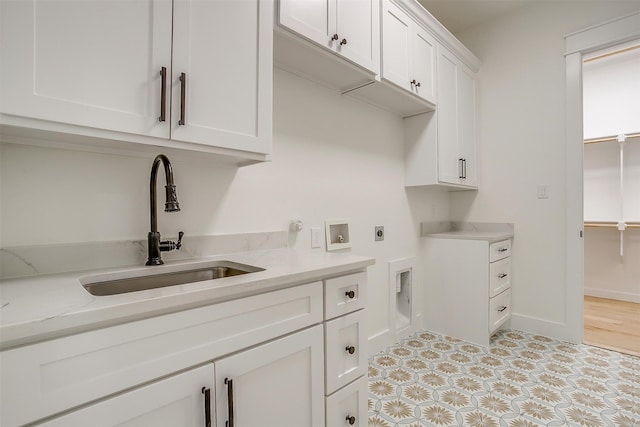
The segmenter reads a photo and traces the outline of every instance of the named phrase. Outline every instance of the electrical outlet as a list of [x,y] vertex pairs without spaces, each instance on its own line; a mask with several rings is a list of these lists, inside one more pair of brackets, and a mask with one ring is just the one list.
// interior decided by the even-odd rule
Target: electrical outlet
[[375,229],[375,241],[383,241],[384,239],[384,226],[376,226]]

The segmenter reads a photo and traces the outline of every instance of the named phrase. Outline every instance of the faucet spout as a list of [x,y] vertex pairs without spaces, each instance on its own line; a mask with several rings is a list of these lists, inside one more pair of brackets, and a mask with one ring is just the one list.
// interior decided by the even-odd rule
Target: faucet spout
[[180,248],[181,244],[181,238],[184,233],[180,232],[180,237],[178,242],[168,241],[161,241],[157,226],[157,172],[161,163],[164,167],[166,183],[165,188],[166,195],[165,208],[165,212],[173,212],[180,211],[179,204],[177,198],[176,188],[174,184],[172,167],[168,158],[165,155],[161,154],[154,159],[151,170],[150,181],[150,231],[148,235],[148,259],[145,265],[163,265],[160,253],[162,251],[167,251]]

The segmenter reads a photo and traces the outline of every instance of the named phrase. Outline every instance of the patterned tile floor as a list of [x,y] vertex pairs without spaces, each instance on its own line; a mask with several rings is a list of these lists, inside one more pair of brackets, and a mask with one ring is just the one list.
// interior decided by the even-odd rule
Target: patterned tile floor
[[498,332],[488,349],[453,338],[425,331],[419,332],[369,359],[369,427],[469,426],[481,427],[583,426],[588,427],[611,426],[621,427],[640,426],[640,358],[585,345],[575,345],[532,334],[512,330]]

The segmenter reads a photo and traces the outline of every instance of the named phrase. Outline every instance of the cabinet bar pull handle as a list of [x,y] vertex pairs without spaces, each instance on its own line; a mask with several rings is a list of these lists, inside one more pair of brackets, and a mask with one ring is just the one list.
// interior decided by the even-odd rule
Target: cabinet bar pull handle
[[161,122],[166,122],[166,77],[167,71],[166,67],[161,67],[160,75],[161,77],[161,104],[159,120]]
[[346,420],[351,425],[355,424],[356,418],[353,416],[351,416],[347,415]]
[[498,308],[498,312],[502,312],[506,310],[507,308],[507,306],[502,306]]
[[227,427],[235,427],[234,417],[234,413],[233,390],[233,381],[225,377],[224,383],[227,384],[228,404],[228,420],[226,424]]
[[354,354],[355,350],[356,350],[354,346],[347,346],[345,349],[345,351],[349,353],[350,355]]
[[499,278],[501,279],[507,277],[507,274],[506,273],[502,273],[498,275],[498,279]]
[[498,252],[506,252],[508,249],[504,247],[502,247],[498,249]]
[[459,177],[460,179],[464,178],[463,169],[464,166],[463,165],[464,160],[463,158],[459,158]]
[[463,178],[466,179],[467,177],[467,160],[465,159],[463,159]]
[[180,118],[178,124],[181,125],[185,125],[186,105],[186,74],[182,72],[179,78],[179,79],[181,83],[181,95],[180,114]]
[[211,409],[210,402],[210,388],[204,387],[203,386],[201,391],[205,398],[205,427],[211,427],[211,412],[210,407]]
[[353,290],[345,292],[345,296],[346,296],[350,299],[356,298],[355,297],[355,292]]

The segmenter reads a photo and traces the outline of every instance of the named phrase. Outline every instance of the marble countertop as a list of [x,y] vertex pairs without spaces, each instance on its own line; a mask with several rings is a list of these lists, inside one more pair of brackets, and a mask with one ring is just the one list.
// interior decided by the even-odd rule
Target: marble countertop
[[453,231],[438,233],[428,234],[427,237],[449,239],[474,240],[480,240],[487,241],[491,243],[504,240],[511,239],[514,237],[514,233],[507,231],[483,231],[463,230],[458,231]]
[[[363,269],[376,263],[373,258],[357,256],[346,253],[332,253],[286,249],[275,249],[167,262],[162,266],[150,267],[138,266],[0,280],[0,350],[44,340],[192,308],[221,302],[311,282],[322,277],[334,276]],[[190,264],[196,264],[216,260],[225,260],[260,267],[266,270],[249,274],[110,296],[93,296],[83,288],[82,283],[113,275],[112,278],[133,276],[152,269],[154,275],[179,270]]]

